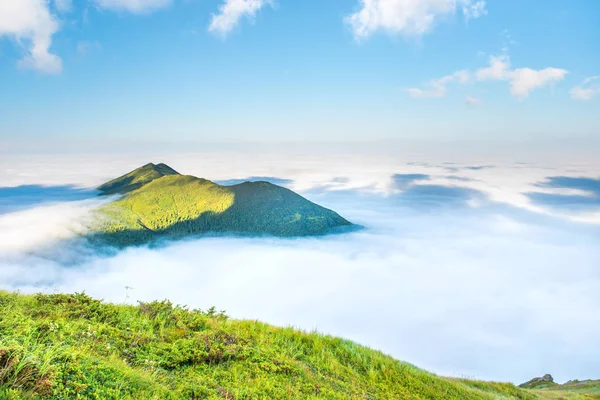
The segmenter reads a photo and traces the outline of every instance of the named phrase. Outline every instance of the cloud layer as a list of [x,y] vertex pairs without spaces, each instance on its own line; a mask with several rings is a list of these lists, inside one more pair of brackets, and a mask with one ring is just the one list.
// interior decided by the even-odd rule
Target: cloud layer
[[558,380],[596,377],[600,372],[600,321],[596,311],[600,305],[600,275],[597,269],[600,220],[591,219],[600,206],[581,210],[555,210],[527,196],[533,191],[554,195],[574,194],[594,198],[598,187],[595,164],[556,165],[448,159],[437,156],[416,163],[414,158],[379,152],[352,154],[328,153],[327,161],[317,155],[264,153],[259,157],[245,152],[162,155],[161,159],[179,170],[216,180],[257,176],[279,181],[368,229],[359,232],[328,237],[291,240],[228,238],[196,239],[155,248],[133,248],[117,253],[92,253],[75,239],[83,218],[99,201],[65,184],[69,182],[93,186],[150,159],[144,156],[129,157],[117,162],[109,157],[86,157],[86,170],[72,172],[73,157],[29,158],[26,165],[10,160],[0,167],[2,181],[19,187],[35,183],[47,185],[43,194],[36,197],[31,189],[4,189],[0,210],[0,278],[1,287],[25,291],[80,290],[111,301],[124,302],[126,285],[134,288],[130,293],[131,301],[167,298],[193,307],[226,309],[233,316],[322,331],[353,339],[438,373],[520,382],[550,370]]

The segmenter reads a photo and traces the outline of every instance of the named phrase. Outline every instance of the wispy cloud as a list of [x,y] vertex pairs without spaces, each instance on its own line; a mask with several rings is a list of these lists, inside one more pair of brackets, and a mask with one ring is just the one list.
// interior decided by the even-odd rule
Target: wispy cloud
[[487,14],[484,0],[361,0],[359,11],[345,18],[345,22],[352,28],[355,38],[363,39],[378,31],[383,31],[393,34],[400,34],[408,36],[417,36],[422,35],[432,30],[436,20],[444,16],[455,13],[459,10],[464,14],[465,19],[478,18]]
[[226,35],[236,26],[243,17],[254,18],[258,11],[265,6],[273,2],[270,0],[224,0],[224,2],[219,8],[219,14],[213,14],[208,30],[211,32]]
[[406,90],[412,98],[440,98],[446,96],[446,86],[451,83],[455,82],[463,84],[469,81],[470,77],[469,71],[465,70],[461,70],[452,74],[444,76],[444,77],[430,81],[424,89],[420,88],[410,88]]
[[152,12],[162,8],[166,8],[172,4],[173,0],[94,0],[99,7],[109,10],[115,11],[119,11],[143,14]]
[[580,84],[572,88],[570,92],[571,98],[575,100],[587,101],[592,99],[600,93],[600,76],[587,77],[581,84]]

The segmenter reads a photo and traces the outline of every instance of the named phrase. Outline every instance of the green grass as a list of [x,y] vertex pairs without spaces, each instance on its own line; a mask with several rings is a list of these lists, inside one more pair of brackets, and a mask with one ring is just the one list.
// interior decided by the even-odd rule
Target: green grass
[[163,237],[176,238],[205,233],[231,233],[243,235],[304,236],[325,234],[336,228],[352,226],[352,224],[334,212],[311,202],[288,189],[265,182],[248,182],[232,186],[222,186],[201,178],[179,174],[163,164],[149,164],[100,187],[105,193],[121,193],[125,196],[102,207],[99,211],[94,238],[118,245],[141,244]]
[[173,306],[169,301],[144,303],[135,306],[104,303],[82,294],[23,295],[0,291],[0,399],[374,399],[531,399],[546,398],[544,393],[526,390],[507,383],[484,382],[440,377],[350,341],[330,336],[284,328],[277,328],[257,321],[232,320],[214,309],[202,311]]

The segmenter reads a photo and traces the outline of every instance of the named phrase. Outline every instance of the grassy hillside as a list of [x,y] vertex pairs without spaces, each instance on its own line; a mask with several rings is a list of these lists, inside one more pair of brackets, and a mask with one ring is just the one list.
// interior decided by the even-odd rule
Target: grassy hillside
[[222,186],[204,179],[169,172],[173,170],[163,164],[156,165],[150,164],[99,187],[109,193],[125,193],[124,197],[99,209],[100,217],[96,237],[114,244],[139,244],[161,237],[179,237],[208,232],[226,232],[238,234],[266,234],[278,236],[300,236],[324,234],[334,228],[353,225],[334,212],[313,203],[288,189],[265,182],[248,182],[232,186]]
[[507,384],[442,378],[344,339],[285,328],[278,328],[254,321],[230,320],[223,314],[213,310],[201,311],[172,306],[169,302],[142,303],[137,306],[106,304],[82,294],[22,295],[0,291],[0,398],[6,399],[347,399],[544,399],[544,393],[533,392]]

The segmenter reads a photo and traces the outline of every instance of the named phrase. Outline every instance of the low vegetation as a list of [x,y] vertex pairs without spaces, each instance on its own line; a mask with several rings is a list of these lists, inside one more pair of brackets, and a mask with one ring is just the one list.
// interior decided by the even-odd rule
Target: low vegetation
[[276,328],[260,322],[229,319],[224,313],[213,310],[189,310],[166,301],[142,303],[136,306],[105,303],[83,294],[49,294],[23,295],[0,291],[0,398],[7,399],[368,399],[544,399],[543,393],[522,389],[510,384],[443,378],[349,341],[316,333],[308,333],[288,328]]
[[562,384],[555,383],[551,375],[547,374],[542,377],[533,379],[520,385],[521,388],[531,389],[535,392],[549,399],[600,399],[600,380],[572,380]]

